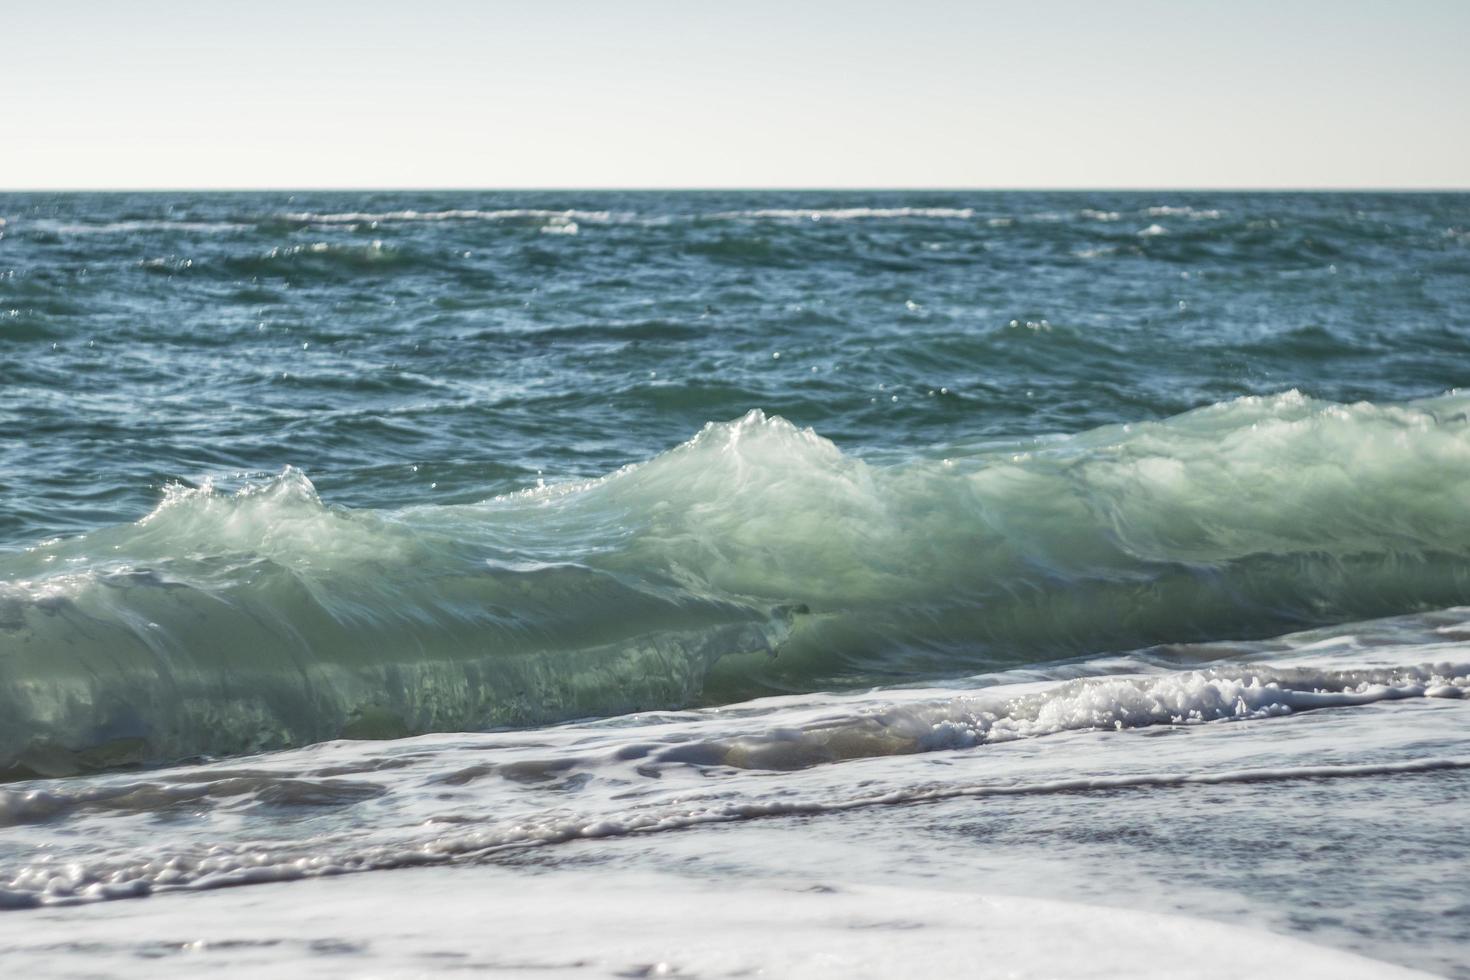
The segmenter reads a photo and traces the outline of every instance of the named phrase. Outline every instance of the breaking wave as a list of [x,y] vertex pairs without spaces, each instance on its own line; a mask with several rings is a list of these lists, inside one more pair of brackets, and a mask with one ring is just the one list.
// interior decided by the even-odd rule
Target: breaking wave
[[[1297,627],[1450,606],[1470,600],[1470,425],[1465,394],[1399,405],[1324,403],[1290,392],[1217,404],[1173,418],[1057,437],[949,449],[944,456],[884,466],[851,457],[812,431],[755,411],[734,422],[714,423],[671,452],[589,482],[543,486],[476,504],[357,512],[325,504],[299,470],[231,495],[210,487],[174,488],[144,520],[0,558],[0,769],[13,775],[61,773],[193,756],[279,748],[338,737],[495,728],[739,700],[760,694],[963,676],[981,670],[1163,643],[1270,636]],[[1006,729],[968,727],[981,742]]]

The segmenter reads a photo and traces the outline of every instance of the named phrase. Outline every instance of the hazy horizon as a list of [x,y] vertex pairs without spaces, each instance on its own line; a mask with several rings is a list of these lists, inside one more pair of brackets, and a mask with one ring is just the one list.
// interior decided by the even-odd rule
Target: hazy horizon
[[187,193],[195,194],[308,193],[623,193],[632,194],[691,193],[818,193],[851,194],[871,193],[980,194],[1025,193],[1065,194],[1165,192],[1191,194],[1332,194],[1355,193],[1390,194],[1470,194],[1470,186],[1321,186],[1309,187],[1148,185],[1126,186],[928,186],[906,185],[872,186],[701,185],[637,186],[593,185],[571,186],[405,186],[343,184],[314,186],[278,185],[240,186],[180,186],[172,187],[106,186],[0,187],[0,194],[154,194]]
[[1103,7],[1061,0],[1026,7],[927,0],[898,10],[877,3],[750,4],[734,10],[642,0],[617,5],[553,2],[526,8],[445,0],[405,10],[386,4],[260,2],[247,8],[182,9],[151,0],[125,6],[66,0],[10,12],[8,70],[23,87],[9,108],[10,144],[0,166],[3,190],[480,189],[1452,190],[1470,187],[1470,138],[1457,95],[1470,90],[1470,65],[1459,50],[1470,29],[1470,6],[1434,0],[1408,4],[1246,1],[1226,10],[1136,0]]

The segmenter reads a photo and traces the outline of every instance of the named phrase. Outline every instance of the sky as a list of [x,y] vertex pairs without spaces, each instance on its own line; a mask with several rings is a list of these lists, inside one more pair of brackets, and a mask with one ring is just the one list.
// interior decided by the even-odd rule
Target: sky
[[1008,0],[850,0],[601,0],[412,0],[263,0],[185,4],[175,1],[0,0],[0,189],[439,187],[1470,188],[1470,3],[1463,0]]

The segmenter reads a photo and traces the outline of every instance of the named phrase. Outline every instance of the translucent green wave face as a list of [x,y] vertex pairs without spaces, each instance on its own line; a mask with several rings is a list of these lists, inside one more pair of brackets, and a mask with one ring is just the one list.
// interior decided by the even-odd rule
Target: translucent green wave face
[[1393,405],[1323,403],[1290,393],[1225,402],[1156,423],[1109,427],[1066,437],[952,448],[917,462],[880,466],[849,457],[817,434],[755,411],[734,422],[709,424],[690,441],[647,462],[587,483],[538,487],[478,504],[356,512],[325,505],[299,471],[233,496],[204,488],[172,491],[146,519],[0,559],[0,770],[45,773],[301,744],[324,739],[525,725],[654,708],[723,702],[762,693],[957,676],[996,666],[1177,641],[1268,636],[1292,627],[1452,605],[1470,599],[1470,395]]

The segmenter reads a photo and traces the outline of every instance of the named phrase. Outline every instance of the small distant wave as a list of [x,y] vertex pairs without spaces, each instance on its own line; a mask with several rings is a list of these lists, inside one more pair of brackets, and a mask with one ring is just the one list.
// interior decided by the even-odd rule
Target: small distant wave
[[44,219],[39,219],[22,224],[21,229],[29,228],[38,232],[65,236],[126,234],[149,231],[206,234],[220,234],[250,230],[252,225],[228,221],[202,221],[159,219],[146,219],[91,223],[67,222]]
[[398,222],[487,221],[503,222],[530,221],[544,222],[553,221],[595,223],[609,223],[620,217],[613,212],[570,209],[562,210],[513,208],[488,210],[470,209],[450,209],[434,211],[403,210],[379,212],[288,212],[278,216],[278,220],[295,223],[328,225],[349,224],[353,225]]
[[392,270],[433,267],[441,261],[437,257],[375,239],[367,242],[309,242],[274,247],[262,252],[217,256],[194,257],[174,255],[156,257],[139,261],[137,266],[146,272],[165,275],[197,274],[235,277],[266,278],[274,277],[299,280],[349,278],[365,275],[380,275]]
[[1222,218],[1223,212],[1219,209],[1199,209],[1185,205],[1159,205],[1145,209],[1144,214],[1150,217],[1180,216],[1197,220],[1210,220]]
[[1118,254],[1121,250],[1119,246],[1099,246],[1074,250],[1072,254],[1079,258],[1089,260],[1108,256]]
[[774,208],[721,212],[708,216],[715,220],[748,219],[769,219],[795,221],[847,221],[869,219],[972,219],[976,212],[971,208],[933,207],[903,207],[889,208],[853,207],[849,208],[815,209],[792,209]]

